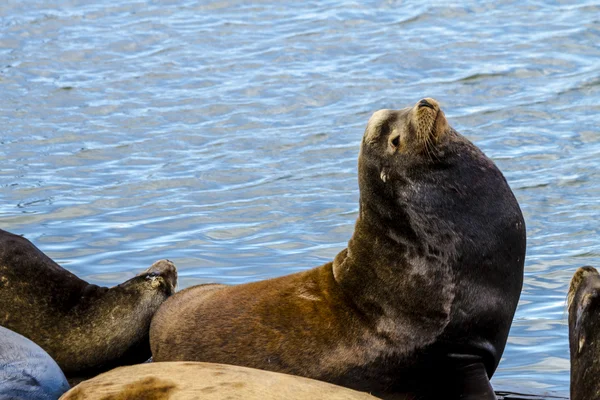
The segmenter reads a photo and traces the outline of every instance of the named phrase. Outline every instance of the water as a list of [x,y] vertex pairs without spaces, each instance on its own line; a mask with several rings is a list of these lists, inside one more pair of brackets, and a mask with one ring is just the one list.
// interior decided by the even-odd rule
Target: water
[[370,114],[377,109],[405,107],[428,95],[440,100],[451,124],[481,147],[501,168],[520,202],[528,226],[528,250],[524,291],[502,362],[494,379],[495,385],[568,392],[569,371],[565,301],[569,278],[579,265],[600,265],[598,225],[600,186],[600,3],[589,1],[460,2],[333,2],[220,1],[198,3],[194,1],[48,1],[2,0],[0,12],[0,228],[24,235],[65,267],[93,283],[111,285],[124,281],[159,258],[173,259],[180,272],[180,287],[215,281],[236,284],[297,272],[329,261],[349,240],[357,213],[356,163],[360,139]]

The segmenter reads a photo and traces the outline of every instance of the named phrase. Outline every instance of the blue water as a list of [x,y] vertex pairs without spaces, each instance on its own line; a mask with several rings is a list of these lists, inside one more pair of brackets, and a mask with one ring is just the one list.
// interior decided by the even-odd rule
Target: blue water
[[161,257],[173,260],[179,269],[180,287],[215,281],[236,284],[292,273],[328,262],[349,240],[357,213],[358,194],[356,164],[360,140],[368,118],[376,109],[407,107],[426,95],[439,99],[451,124],[482,148],[501,168],[520,202],[529,229],[524,290],[504,356],[493,384],[568,393],[569,375],[565,298],[569,279],[579,265],[600,265],[600,171],[600,3],[591,1],[447,2],[373,2],[333,1],[284,3],[273,1],[173,1],[2,0],[0,8],[0,228],[24,235],[65,267],[94,284],[118,284]]

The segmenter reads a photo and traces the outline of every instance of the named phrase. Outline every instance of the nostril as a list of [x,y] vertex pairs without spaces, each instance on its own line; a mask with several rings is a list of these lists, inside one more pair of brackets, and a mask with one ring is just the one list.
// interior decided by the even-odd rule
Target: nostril
[[426,107],[433,109],[434,109],[434,106],[425,99],[423,99],[418,102],[419,108]]

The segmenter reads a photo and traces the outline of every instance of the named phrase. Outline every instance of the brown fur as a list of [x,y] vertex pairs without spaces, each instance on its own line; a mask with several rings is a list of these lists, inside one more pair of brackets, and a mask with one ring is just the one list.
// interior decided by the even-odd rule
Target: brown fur
[[[399,111],[383,110],[374,113],[366,128],[359,158],[360,211],[353,235],[346,248],[331,262],[314,269],[278,278],[236,286],[198,286],[186,289],[165,302],[153,319],[150,333],[153,356],[156,361],[193,360],[235,364],[315,378],[358,389],[386,395],[405,392],[426,398],[438,398],[441,387],[449,398],[469,393],[479,400],[493,396],[488,380],[500,359],[521,289],[525,248],[525,226],[518,204],[500,172],[482,152],[450,127],[435,100],[425,99],[413,107]],[[433,374],[440,386],[432,387],[430,379]]]
[[29,338],[46,350],[57,362],[68,377],[104,370],[120,365],[144,361],[150,357],[148,333],[151,318],[162,302],[173,293],[177,277],[175,267],[170,261],[162,260],[157,262],[147,270],[124,283],[109,289],[89,284],[58,265],[39,250],[25,238],[0,230],[0,282],[4,282],[0,289],[0,324]]
[[376,398],[367,394],[336,386],[323,382],[277,373],[229,365],[186,362],[169,362],[167,363],[150,363],[118,368],[83,382],[65,394],[60,400],[77,400],[81,399],[92,400],[188,400],[193,399],[214,400],[229,399],[252,400],[273,400],[278,399],[301,400],[326,399],[331,400],[367,400]]

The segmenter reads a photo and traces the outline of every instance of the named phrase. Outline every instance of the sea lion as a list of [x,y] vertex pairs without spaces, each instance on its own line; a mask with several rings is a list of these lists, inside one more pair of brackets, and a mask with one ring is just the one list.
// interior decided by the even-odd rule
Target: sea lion
[[230,365],[192,362],[164,362],[142,364],[114,369],[79,384],[64,395],[60,400],[100,400],[141,399],[158,400],[162,399],[177,400],[201,399],[206,400],[236,399],[245,400],[274,400],[278,399],[301,400],[325,399],[332,400],[375,400],[376,398],[368,394],[306,378],[266,371]]
[[70,388],[62,371],[53,359],[40,347],[30,340],[10,330],[0,326],[0,400],[16,399],[27,400],[55,400]]
[[69,378],[96,373],[120,365],[142,362],[150,357],[149,340],[148,336],[151,318],[162,302],[173,293],[177,277],[175,266],[169,260],[162,260],[155,263],[148,269],[135,277],[113,288],[100,287],[86,282],[64,269],[44,254],[25,238],[0,230],[0,324],[31,339],[51,355]]
[[568,311],[570,355],[571,367],[570,398],[574,400],[587,400],[600,399],[600,275],[596,269],[590,266],[579,267],[571,281],[568,296]]
[[153,318],[149,336],[155,361],[205,361],[239,365],[319,379],[381,396],[405,392],[421,398],[495,399],[489,381],[503,352],[522,286],[526,244],[525,225],[519,205],[501,172],[477,147],[450,127],[436,100],[427,98],[407,109],[376,111],[367,124],[358,161],[359,213],[349,246],[324,266],[295,274],[237,286],[199,285],[179,292],[165,302]]

